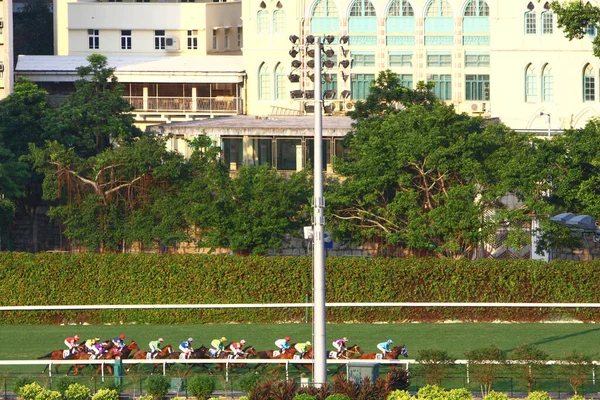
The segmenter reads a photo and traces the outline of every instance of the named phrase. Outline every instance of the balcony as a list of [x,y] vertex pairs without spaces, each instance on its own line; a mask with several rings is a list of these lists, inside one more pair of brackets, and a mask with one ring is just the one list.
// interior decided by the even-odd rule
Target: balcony
[[132,96],[126,96],[124,97],[135,109],[133,113],[136,119],[141,121],[170,120],[192,120],[202,116],[225,115],[238,115],[243,114],[243,101],[241,97],[220,96],[212,97],[154,97]]

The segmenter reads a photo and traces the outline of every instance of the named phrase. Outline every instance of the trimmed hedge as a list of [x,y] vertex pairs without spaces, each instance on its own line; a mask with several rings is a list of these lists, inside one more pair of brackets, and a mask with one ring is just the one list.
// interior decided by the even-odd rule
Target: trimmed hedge
[[[304,302],[306,292],[311,290],[312,262],[311,257],[252,257],[197,255],[0,253],[0,305],[143,304],[279,303],[288,302]],[[554,261],[549,264],[530,260],[495,260],[487,259],[475,261],[431,258],[405,258],[389,259],[330,257],[326,261],[327,302],[593,302],[597,301],[597,278],[600,274],[600,262],[580,262]],[[91,310],[28,312],[4,312],[0,314],[0,324],[37,324],[75,322],[104,323],[122,322],[155,323],[248,322],[303,321],[305,309],[275,309],[221,309]],[[331,322],[353,321],[360,322],[387,321],[431,321],[451,319],[470,321],[529,321],[571,319],[586,321],[600,320],[600,310],[596,309],[426,308],[327,308],[327,319]]]

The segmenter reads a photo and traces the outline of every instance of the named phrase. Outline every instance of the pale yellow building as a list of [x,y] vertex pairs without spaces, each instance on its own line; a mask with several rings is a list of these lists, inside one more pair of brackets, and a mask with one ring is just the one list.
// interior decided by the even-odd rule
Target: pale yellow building
[[13,51],[12,38],[13,34],[12,21],[12,0],[0,0],[0,100],[6,97],[12,92],[13,84]]

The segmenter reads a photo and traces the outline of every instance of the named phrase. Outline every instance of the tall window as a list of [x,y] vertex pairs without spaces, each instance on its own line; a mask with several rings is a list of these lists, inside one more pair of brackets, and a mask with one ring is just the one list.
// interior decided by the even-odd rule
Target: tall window
[[260,10],[258,13],[257,18],[257,30],[259,34],[268,34],[269,32],[269,15],[268,11],[264,10]]
[[121,30],[121,49],[126,50],[130,50],[132,47],[132,37],[131,30]]
[[433,94],[441,100],[452,100],[451,75],[449,74],[433,74],[428,76],[428,81],[436,83],[433,89]]
[[588,64],[584,70],[583,83],[583,87],[584,101],[595,101],[595,80],[594,71],[592,67]]
[[273,14],[273,24],[274,32],[277,33],[284,33],[285,31],[285,14],[283,10],[275,10]]
[[338,17],[338,11],[333,0],[319,0],[314,9],[313,13],[313,17]]
[[218,35],[217,29],[213,29],[212,36],[212,48],[213,50],[217,50],[218,46]]
[[427,9],[426,17],[452,17],[452,11],[450,6],[447,0],[432,0]]
[[165,30],[155,30],[154,41],[154,48],[157,50],[161,49],[165,49],[166,38],[165,34]]
[[411,4],[408,0],[394,0],[391,4],[388,11],[388,16],[414,16],[414,11]]
[[370,0],[355,0],[355,1],[350,10],[350,16],[369,17],[375,17],[376,15],[375,8]]
[[198,49],[198,30],[187,30],[187,49],[194,50]]
[[225,49],[229,49],[230,48],[229,37],[229,30],[230,29],[226,28],[223,33],[224,37],[224,47]]
[[471,0],[467,6],[465,10],[465,17],[478,17],[489,16],[489,6],[485,0]]
[[351,85],[352,98],[356,100],[362,100],[366,99],[369,93],[371,85],[375,78],[375,74],[353,74]]
[[413,75],[411,74],[401,74],[399,76],[400,80],[400,84],[403,88],[404,87],[411,89],[413,88]]
[[88,48],[91,49],[99,49],[99,30],[97,29],[88,29]]
[[552,34],[553,32],[553,14],[548,3],[545,3],[544,7],[545,11],[542,12],[541,17],[541,28],[542,34]]
[[285,74],[283,67],[280,62],[275,69],[275,99],[278,100],[285,98],[287,76]]
[[237,30],[237,46],[238,48],[242,48],[242,27],[238,27]]
[[259,69],[259,100],[269,100],[271,97],[271,77],[267,66],[264,62]]
[[545,102],[553,102],[553,80],[552,69],[550,65],[546,64],[542,71],[542,100]]
[[490,98],[490,88],[489,75],[466,75],[466,100],[477,101],[488,101]]
[[537,87],[536,83],[537,79],[535,71],[533,65],[529,64],[526,70],[525,83],[525,98],[526,102],[535,102],[537,99]]
[[534,5],[530,2],[528,6],[528,10],[525,14],[525,34],[536,34],[537,32],[536,19],[536,14],[534,10]]

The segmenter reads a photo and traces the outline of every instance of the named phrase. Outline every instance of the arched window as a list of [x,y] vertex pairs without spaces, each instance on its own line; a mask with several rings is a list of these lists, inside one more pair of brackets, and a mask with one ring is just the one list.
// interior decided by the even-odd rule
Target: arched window
[[269,70],[266,64],[264,63],[260,65],[259,74],[259,100],[269,100],[271,97],[271,78]]
[[412,6],[408,0],[393,0],[388,10],[388,17],[410,17],[414,16],[414,11]]
[[352,6],[350,10],[350,17],[375,17],[376,15],[375,9],[373,5],[370,0],[356,0]]
[[258,11],[257,16],[257,32],[260,34],[269,34],[269,14],[267,10],[266,9],[266,4],[262,1],[260,5],[261,10]]
[[550,65],[546,64],[542,71],[542,102],[553,102],[553,80],[552,69]]
[[275,10],[273,14],[273,29],[275,33],[285,33],[285,12],[282,10]]
[[313,17],[338,17],[338,11],[335,5],[333,0],[319,0],[314,9],[313,13]]
[[594,70],[590,64],[587,64],[584,69],[583,80],[583,97],[584,101],[595,101],[595,79]]
[[526,102],[535,102],[537,99],[537,94],[536,75],[535,70],[532,64],[529,64],[526,70],[525,83],[525,98]]
[[281,63],[278,63],[275,69],[275,99],[278,100],[285,98],[286,88],[286,83],[287,77],[285,74],[283,67]]
[[553,32],[553,14],[551,10],[548,2],[546,2],[544,6],[544,10],[541,15],[541,33],[544,34],[552,34]]
[[325,33],[338,35],[340,31],[340,25],[338,17],[338,10],[333,0],[318,0],[312,11],[312,16],[310,23],[311,32],[316,33]]
[[537,27],[536,14],[534,10],[535,6],[532,2],[530,2],[527,7],[528,11],[524,13],[525,21],[525,34],[536,34],[537,32]]
[[485,0],[471,0],[465,9],[464,17],[485,17],[489,16],[489,6]]
[[450,6],[447,0],[432,0],[427,9],[426,16],[429,17],[452,17],[452,11]]

